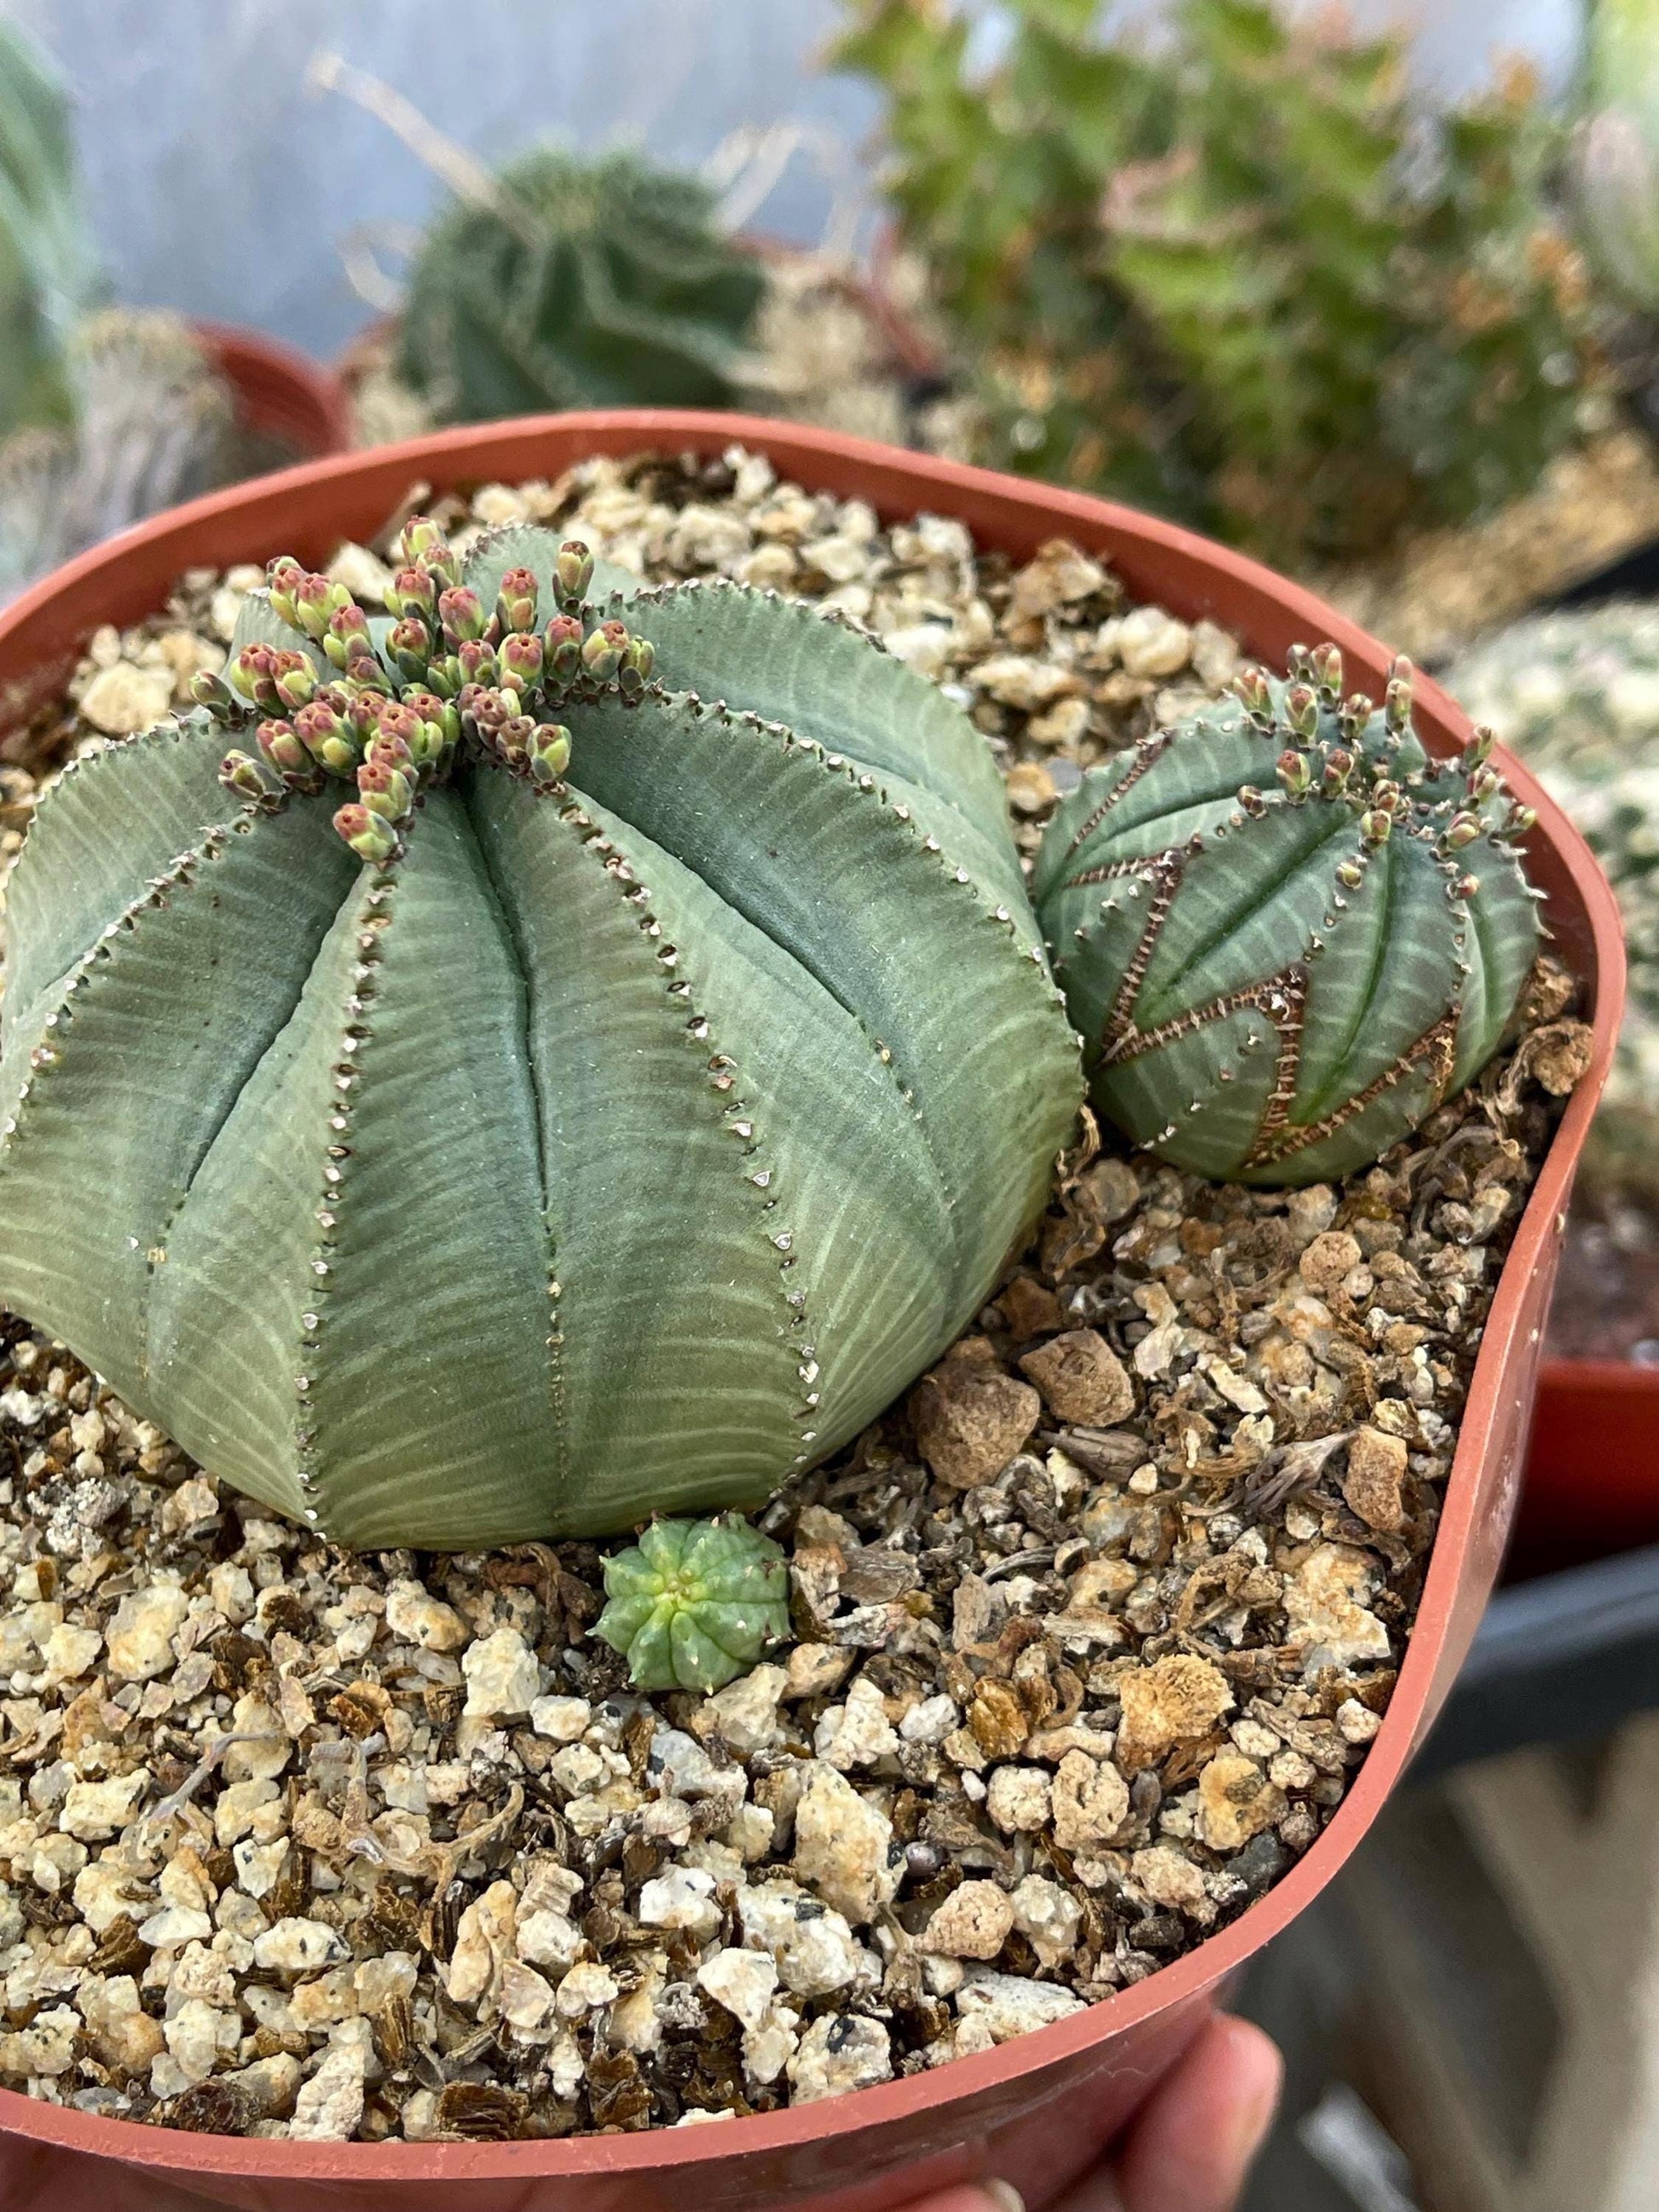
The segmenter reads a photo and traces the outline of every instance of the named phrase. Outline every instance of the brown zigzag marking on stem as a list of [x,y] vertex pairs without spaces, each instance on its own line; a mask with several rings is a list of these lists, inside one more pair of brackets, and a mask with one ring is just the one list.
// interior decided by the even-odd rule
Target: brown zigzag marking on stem
[[1336,1133],[1426,1058],[1431,1063],[1437,1104],[1452,1071],[1459,1015],[1455,1008],[1441,1016],[1376,1079],[1319,1121],[1286,1131],[1274,1141],[1264,1143],[1261,1139],[1273,1136],[1264,1119],[1262,1134],[1244,1164],[1249,1168],[1277,1163]]
[[1285,1126],[1297,1088],[1304,1030],[1307,988],[1306,972],[1298,965],[1285,969],[1268,987],[1263,1009],[1273,1022],[1280,1042],[1274,1079],[1247,1165],[1254,1163],[1261,1148]]
[[1291,968],[1265,981],[1224,994],[1203,1006],[1186,1011],[1147,1030],[1127,1030],[1103,1063],[1118,1066],[1176,1042],[1238,1012],[1254,1008],[1267,1017],[1283,1040],[1287,1023],[1294,1022],[1299,1040],[1300,1012],[1305,985],[1300,969]]
[[[1136,746],[1134,757],[1126,773],[1100,801],[1075,835],[1064,857],[1068,860],[1085,844],[1109,811],[1150,769],[1169,747],[1175,732],[1167,729],[1141,741]],[[1102,878],[1091,873],[1075,879],[1080,884]]]
[[1103,1064],[1109,1064],[1116,1057],[1121,1042],[1134,1034],[1133,1012],[1135,1000],[1184,872],[1185,854],[1171,848],[1147,862],[1118,862],[1078,880],[1082,883],[1133,873],[1152,882],[1155,887],[1139,942],[1129,962],[1102,1035]]

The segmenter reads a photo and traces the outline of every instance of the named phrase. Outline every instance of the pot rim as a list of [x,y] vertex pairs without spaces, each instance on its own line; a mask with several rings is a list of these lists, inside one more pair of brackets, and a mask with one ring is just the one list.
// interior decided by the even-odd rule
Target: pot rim
[[[1568,1102],[1516,1231],[1484,1328],[1418,1614],[1384,1722],[1341,1804],[1309,1850],[1238,1918],[1137,1985],[1006,2045],[842,2097],[709,2125],[504,2144],[307,2142],[190,2134],[86,2113],[0,2088],[0,2130],[179,2178],[205,2174],[372,2184],[691,2172],[742,2151],[801,2147],[953,2105],[969,2109],[979,2093],[1019,2079],[1212,1990],[1309,1905],[1358,1844],[1427,1729],[1433,1684],[1473,1531],[1485,1440],[1515,1359],[1533,1349],[1520,1335],[1525,1284],[1561,1231],[1576,1163],[1611,1063],[1624,997],[1624,949],[1616,903],[1596,861],[1559,806],[1518,762],[1499,753],[1505,781],[1538,817],[1529,843],[1553,854],[1583,905],[1595,957],[1592,1064]],[[0,690],[40,624],[42,659],[69,643],[53,608],[66,600],[78,618],[129,565],[189,567],[198,540],[222,549],[241,509],[280,509],[279,533],[306,498],[352,477],[449,486],[532,472],[516,453],[546,438],[559,453],[618,455],[657,447],[717,454],[736,443],[768,453],[782,476],[871,500],[893,519],[926,510],[967,516],[996,501],[1023,505],[1048,535],[1070,532],[1123,568],[1139,550],[1170,555],[1276,606],[1304,637],[1332,640],[1348,657],[1381,671],[1388,649],[1312,592],[1214,540],[1112,501],[793,422],[720,412],[653,409],[594,410],[451,428],[391,447],[327,458],[217,492],[137,526],[41,580],[0,616]],[[1437,684],[1419,677],[1417,702],[1444,742],[1462,742],[1471,725]],[[1507,1509],[1520,1485],[1519,1462],[1507,1473]]]

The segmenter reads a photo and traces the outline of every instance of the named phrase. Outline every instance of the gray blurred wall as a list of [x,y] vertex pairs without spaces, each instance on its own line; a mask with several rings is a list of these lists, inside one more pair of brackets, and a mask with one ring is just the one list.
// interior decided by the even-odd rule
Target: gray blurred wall
[[[331,46],[404,93],[434,124],[492,164],[550,131],[582,147],[630,138],[669,161],[701,163],[738,125],[796,121],[833,133],[852,163],[875,118],[875,100],[860,83],[823,76],[813,65],[839,17],[833,0],[0,0],[0,9],[42,33],[74,85],[88,198],[119,295],[266,327],[327,355],[370,314],[345,277],[340,250],[353,227],[422,221],[443,194],[434,177],[378,120],[337,95],[307,94],[303,81],[313,50]],[[1495,46],[1528,48],[1558,83],[1567,75],[1576,38],[1578,0],[1422,0],[1419,70],[1426,83],[1450,92],[1480,76]],[[803,241],[821,234],[832,200],[823,176],[798,158],[763,210],[766,228]],[[1372,21],[1407,12],[1387,0],[1360,0],[1359,15]],[[994,0],[971,0],[988,15],[994,39]],[[1146,15],[1149,0],[1125,0],[1126,10]]]

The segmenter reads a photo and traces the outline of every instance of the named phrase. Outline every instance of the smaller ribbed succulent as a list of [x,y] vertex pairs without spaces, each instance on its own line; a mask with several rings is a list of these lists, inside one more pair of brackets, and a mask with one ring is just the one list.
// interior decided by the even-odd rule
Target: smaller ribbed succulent
[[1137,1145],[1202,1175],[1260,1184],[1304,1184],[1351,1172],[1373,1161],[1476,1073],[1499,1043],[1535,956],[1540,926],[1516,845],[1533,817],[1511,804],[1489,759],[1492,733],[1480,730],[1458,759],[1432,762],[1413,730],[1410,666],[1396,662],[1381,710],[1362,694],[1344,697],[1341,653],[1326,646],[1292,648],[1288,684],[1249,668],[1231,698],[1150,736],[1119,761],[1090,774],[1057,811],[1045,836],[1034,883],[1036,903],[1074,1025],[1082,1033],[1094,1101]]
[[435,222],[416,258],[402,314],[400,372],[446,420],[484,420],[526,412],[609,404],[730,405],[744,340],[765,285],[758,263],[714,228],[712,196],[696,177],[656,169],[623,152],[591,161],[543,148],[507,167],[495,181],[496,204],[456,204]]
[[767,1647],[787,1638],[789,1632],[789,1572],[781,1547],[735,1514],[706,1521],[659,1520],[645,1529],[637,1545],[608,1558],[604,1571],[608,1602],[594,1632],[627,1657],[635,1686],[647,1691],[717,1689],[752,1667]]

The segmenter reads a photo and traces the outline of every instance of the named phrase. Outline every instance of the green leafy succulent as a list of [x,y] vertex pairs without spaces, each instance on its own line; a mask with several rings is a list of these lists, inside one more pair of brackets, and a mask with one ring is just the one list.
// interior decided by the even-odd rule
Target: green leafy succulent
[[1411,103],[1400,36],[1366,39],[1260,0],[1177,0],[1158,46],[1103,38],[1096,0],[1014,0],[997,11],[1007,34],[988,69],[968,14],[925,0],[843,0],[850,24],[838,55],[887,94],[888,190],[903,237],[925,263],[963,376],[980,391],[985,457],[1035,474],[1115,493],[1224,531],[1288,560],[1368,554],[1392,530],[1467,515],[1532,487],[1545,460],[1576,437],[1595,359],[1583,270],[1555,220],[1548,188],[1559,136],[1523,71],[1442,115]]
[[778,1544],[734,1515],[705,1522],[659,1521],[644,1530],[638,1545],[611,1556],[605,1564],[605,1584],[609,1601],[594,1632],[627,1657],[634,1683],[642,1690],[715,1690],[751,1668],[767,1647],[787,1638],[789,1632],[789,1571]]
[[509,165],[495,180],[493,204],[457,204],[435,222],[416,258],[402,314],[399,360],[403,374],[447,420],[482,420],[537,410],[611,404],[726,405],[765,282],[758,262],[714,229],[712,196],[696,177],[659,170],[622,151],[591,161],[543,148]]
[[1101,1109],[1139,1146],[1204,1175],[1261,1184],[1307,1184],[1369,1164],[1478,1072],[1499,1043],[1535,957],[1540,925],[1516,845],[1533,817],[1511,804],[1489,762],[1492,732],[1479,732],[1458,760],[1431,761],[1412,726],[1410,669],[1397,662],[1381,710],[1362,694],[1344,697],[1341,654],[1330,645],[1293,649],[1289,684],[1248,670],[1232,698],[1148,738],[1116,763],[1091,772],[1059,808],[1045,834],[1033,887]]
[[483,538],[463,562],[428,522],[411,522],[382,617],[288,559],[244,607],[226,678],[203,679],[200,711],[76,763],[40,808],[9,883],[9,977],[0,1015],[0,1299],[46,1326],[215,1473],[345,1542],[453,1547],[633,1526],[653,1513],[751,1504],[857,1431],[960,1331],[1040,1211],[1081,1093],[1076,1050],[1026,898],[995,766],[961,710],[864,635],[776,596],[725,584],[643,588],[544,532],[517,526]]

